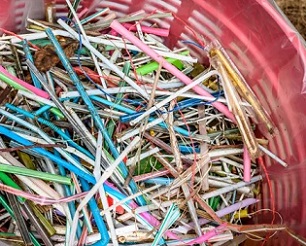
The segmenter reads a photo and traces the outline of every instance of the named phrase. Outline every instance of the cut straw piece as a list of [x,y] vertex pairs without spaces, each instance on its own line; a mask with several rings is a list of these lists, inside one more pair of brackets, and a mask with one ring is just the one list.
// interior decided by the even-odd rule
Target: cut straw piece
[[277,162],[284,167],[288,167],[288,164],[282,160],[266,148],[261,145],[259,145],[259,149],[273,159]]
[[[91,21],[92,20],[93,20],[101,15],[102,15],[109,12],[109,8],[104,8],[106,9],[103,9],[81,20],[80,23],[83,25]],[[80,18],[79,15],[78,17]]]
[[218,235],[227,229],[226,224],[225,222],[224,224],[223,224],[219,226],[214,229],[213,229],[206,233],[202,236],[192,241],[186,244],[190,245],[199,244],[206,242],[213,237]]
[[[199,161],[199,165],[202,166],[201,171],[201,179],[202,179],[201,183],[201,187],[202,191],[205,191],[209,189],[208,177],[209,163],[211,161],[209,156],[208,153],[208,144],[204,142],[201,142],[200,147],[201,158]],[[206,124],[206,120],[202,120],[203,119],[205,119],[205,107],[204,105],[200,105],[199,107],[198,105],[198,112],[199,120],[201,120],[201,121],[198,122],[199,128],[199,133],[202,135],[207,135]]]
[[251,159],[249,155],[248,150],[246,146],[244,146],[243,159],[243,167],[244,165],[243,174],[243,180],[246,182],[250,182],[251,178]]

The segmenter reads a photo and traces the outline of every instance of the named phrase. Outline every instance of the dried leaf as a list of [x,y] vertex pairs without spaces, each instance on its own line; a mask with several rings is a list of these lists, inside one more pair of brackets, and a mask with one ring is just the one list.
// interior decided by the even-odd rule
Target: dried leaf
[[[34,58],[35,62],[35,66],[37,67],[39,71],[44,72],[48,71],[48,70],[57,65],[60,61],[60,60],[55,51],[55,49],[53,45],[47,45],[36,52]],[[62,45],[64,52],[67,57],[68,58],[72,57],[77,49],[79,44],[76,42],[71,42],[66,44]]]

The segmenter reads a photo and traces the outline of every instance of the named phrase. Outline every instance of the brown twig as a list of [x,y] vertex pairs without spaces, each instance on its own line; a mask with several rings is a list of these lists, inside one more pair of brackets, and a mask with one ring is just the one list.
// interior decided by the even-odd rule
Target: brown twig
[[38,144],[37,142],[37,144],[26,146],[22,146],[10,148],[6,148],[0,149],[0,152],[11,152],[24,150],[34,148],[57,148],[55,147],[60,148],[64,148],[67,146],[63,144]]

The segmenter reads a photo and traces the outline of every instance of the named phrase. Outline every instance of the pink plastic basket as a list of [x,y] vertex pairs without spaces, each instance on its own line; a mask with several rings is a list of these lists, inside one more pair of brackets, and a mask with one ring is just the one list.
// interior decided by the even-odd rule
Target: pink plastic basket
[[[276,136],[271,140],[268,148],[289,164],[287,169],[281,167],[266,157],[265,162],[271,178],[276,201],[276,209],[284,219],[284,223],[297,233],[306,237],[306,175],[306,55],[305,42],[291,25],[278,10],[273,3],[267,0],[165,0],[161,1],[151,0],[142,1],[138,0],[82,0],[79,12],[86,7],[90,12],[101,7],[108,7],[120,16],[142,10],[149,14],[155,11],[171,12],[185,22],[208,41],[218,39],[236,64],[276,124],[278,129]],[[44,0],[23,1],[19,0],[1,0],[0,5],[0,26],[13,31],[23,30],[26,17],[37,18],[44,17]],[[169,47],[180,46],[180,40],[195,40],[193,34],[188,27],[176,19],[168,18],[157,21],[160,26],[166,28],[170,27],[170,36],[164,41]],[[270,241],[271,245],[298,245],[284,234],[280,233]],[[271,208],[268,186],[264,183],[262,189],[260,208]],[[64,0],[57,0],[57,16],[64,16],[67,10]],[[199,49],[191,47],[193,54],[202,60],[205,54]],[[262,222],[270,222],[272,218],[268,216],[258,219]]]

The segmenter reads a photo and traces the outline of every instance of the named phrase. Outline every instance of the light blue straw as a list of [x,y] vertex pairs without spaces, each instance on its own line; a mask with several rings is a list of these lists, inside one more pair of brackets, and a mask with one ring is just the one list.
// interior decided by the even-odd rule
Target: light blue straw
[[[34,62],[34,60],[31,54],[30,49],[28,43],[26,39],[24,39],[22,43],[24,52],[25,52],[25,55],[26,59],[30,60],[33,64]],[[40,82],[37,78],[35,74],[31,71],[30,70],[30,74],[33,81],[34,86],[40,89],[42,89],[41,83]]]
[[[100,211],[94,198],[91,198],[88,203],[89,206],[97,227],[101,235],[101,239],[99,240],[100,244],[97,244],[103,246],[107,245],[110,239],[107,228],[106,227],[102,217],[100,214]],[[91,189],[89,185],[85,180],[81,178],[80,181],[84,192],[89,191]]]

